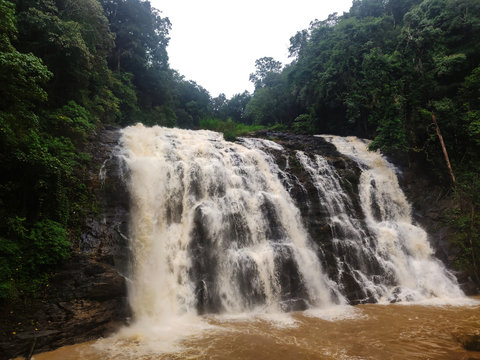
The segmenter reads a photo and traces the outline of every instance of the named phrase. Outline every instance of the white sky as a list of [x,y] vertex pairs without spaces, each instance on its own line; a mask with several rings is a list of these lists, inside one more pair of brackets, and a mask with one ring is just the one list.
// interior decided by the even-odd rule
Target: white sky
[[188,80],[193,80],[208,90],[213,98],[223,91],[228,98],[245,90],[253,92],[253,85],[249,80],[249,74],[255,71],[255,60],[265,56],[270,56],[286,65],[292,60],[288,58],[289,39],[298,31],[308,28],[311,21],[315,19],[324,20],[333,12],[342,13],[349,10],[353,0],[234,0],[150,0],[152,6],[162,11],[162,16],[170,19],[172,26],[168,50],[170,66],[184,76]]

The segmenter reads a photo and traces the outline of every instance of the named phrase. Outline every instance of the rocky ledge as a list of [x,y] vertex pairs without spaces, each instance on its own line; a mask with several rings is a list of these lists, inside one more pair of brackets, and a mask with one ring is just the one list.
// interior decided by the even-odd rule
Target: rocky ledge
[[[128,248],[126,242],[128,205],[128,195],[122,180],[121,167],[116,165],[112,152],[116,147],[120,135],[118,129],[113,127],[99,131],[89,142],[84,151],[90,154],[92,161],[84,175],[88,188],[95,196],[99,211],[87,218],[83,234],[72,242],[73,255],[66,263],[59,267],[51,278],[47,287],[33,299],[29,299],[22,303],[4,304],[0,317],[0,359],[6,359],[18,356],[29,358],[31,354],[51,350],[65,345],[92,340],[107,335],[126,323],[130,315],[127,299],[126,280],[124,275],[128,261]],[[109,177],[101,178],[104,172],[109,172]]]
[[[333,145],[318,137],[263,130],[254,134],[254,136],[274,140],[285,148],[284,152],[277,152],[270,150],[280,168],[285,169],[288,161],[288,172],[295,177],[289,186],[291,195],[299,208],[311,236],[323,250],[326,260],[323,266],[331,279],[338,279],[338,274],[333,265],[332,250],[329,246],[329,241],[331,230],[326,219],[327,215],[322,210],[322,206],[315,200],[318,196],[316,191],[304,170],[296,162],[294,154],[297,149],[309,154],[318,154],[326,158],[335,168],[343,180],[342,186],[350,198],[353,206],[350,210],[359,219],[363,218],[358,191],[360,170],[354,162],[338,153]],[[413,162],[403,158],[388,159],[396,166],[400,185],[412,205],[414,221],[427,231],[430,243],[437,257],[455,274],[462,289],[468,295],[474,295],[479,293],[479,284],[475,283],[468,273],[455,270],[455,264],[458,257],[458,250],[451,244],[452,231],[446,216],[448,211],[455,208],[455,202],[451,193],[444,189],[448,188],[438,183],[438,179],[432,179],[425,169],[424,160],[415,158]],[[346,295],[351,304],[371,302],[371,299],[365,296],[346,271],[342,274],[343,278],[339,281],[344,284]]]

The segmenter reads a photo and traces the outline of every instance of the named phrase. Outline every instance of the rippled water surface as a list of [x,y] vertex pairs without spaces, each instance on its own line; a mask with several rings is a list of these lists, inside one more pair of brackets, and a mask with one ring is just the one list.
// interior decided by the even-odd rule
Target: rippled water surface
[[88,343],[65,347],[52,352],[36,355],[35,360],[69,360],[84,359],[88,360],[111,359],[307,359],[474,359],[480,359],[480,352],[465,351],[459,341],[462,336],[470,334],[480,334],[480,306],[462,306],[380,305],[361,305],[354,307],[335,307],[330,310],[311,311],[277,315],[241,315],[224,317],[218,316],[195,317],[160,327],[135,326],[110,338]]

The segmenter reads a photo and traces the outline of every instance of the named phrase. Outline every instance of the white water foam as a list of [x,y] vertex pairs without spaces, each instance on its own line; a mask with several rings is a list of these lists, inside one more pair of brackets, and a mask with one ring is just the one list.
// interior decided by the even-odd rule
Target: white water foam
[[[280,311],[282,285],[279,281],[278,264],[286,258],[297,270],[311,304],[319,306],[332,304],[328,279],[323,274],[320,263],[301,221],[299,212],[276,174],[278,170],[272,160],[257,147],[282,148],[266,140],[244,140],[251,148],[224,141],[220,134],[208,131],[192,131],[138,125],[124,129],[122,138],[123,156],[130,170],[129,188],[132,199],[130,229],[133,257],[133,275],[129,295],[135,319],[160,319],[166,314],[194,313],[200,283],[205,296],[212,296],[223,312],[240,312],[253,308],[248,294],[243,294],[238,281],[247,281],[244,285],[260,299],[260,306],[271,312]],[[201,278],[195,285],[191,276],[194,266],[194,250],[202,251],[208,246],[209,264],[200,263],[201,267],[211,266],[216,278],[209,283]],[[196,237],[199,244],[192,243]]]
[[397,286],[392,286],[376,300],[380,303],[387,303],[393,299],[418,304],[428,304],[437,305],[441,304],[464,305],[471,302],[460,289],[454,276],[433,255],[433,250],[428,241],[427,233],[420,227],[412,222],[411,207],[399,185],[394,166],[387,161],[378,151],[368,151],[368,141],[353,137],[321,136],[325,139],[335,145],[338,151],[354,160],[362,170],[359,187],[361,204],[368,228],[375,235],[376,245],[375,255],[377,259],[385,268],[394,273]]
[[[194,131],[137,125],[123,130],[121,156],[129,169],[126,175],[131,197],[130,235],[132,259],[132,272],[129,281],[129,298],[134,317],[133,323],[108,339],[99,341],[94,347],[106,354],[105,358],[118,359],[140,358],[164,353],[181,352],[183,339],[200,337],[207,332],[220,330],[208,322],[265,321],[277,327],[296,327],[298,322],[293,315],[282,312],[286,305],[299,300],[291,291],[299,291],[310,308],[304,315],[332,321],[362,317],[361,313],[354,308],[346,306],[338,285],[326,276],[319,261],[318,254],[302,224],[299,212],[279,179],[280,170],[266,151],[283,151],[281,146],[267,140],[243,139],[237,144],[224,141],[220,134],[208,131]],[[393,168],[378,154],[371,160],[362,141],[347,139],[355,144],[345,153],[359,163],[363,171],[361,181],[361,199],[369,230],[375,234],[376,247],[372,250],[358,223],[347,217],[345,196],[332,171],[321,158],[307,159],[301,151],[296,156],[326,194],[324,205],[336,215],[331,220],[352,234],[350,241],[352,249],[359,244],[368,256],[373,256],[397,276],[398,286],[394,288],[374,283],[360,271],[356,272],[356,280],[370,287],[379,302],[389,302],[394,290],[401,299],[435,304],[456,298],[464,304],[466,299],[451,276],[433,256],[424,231],[412,224],[409,205],[392,174]],[[282,265],[297,274],[295,280],[303,285],[302,289],[285,288],[280,273]],[[217,307],[221,315],[198,316],[197,310],[201,301]],[[371,209],[373,201],[380,208],[381,220],[377,219]],[[343,141],[329,136],[328,140],[340,145]],[[373,199],[372,179],[378,192]],[[321,178],[330,178],[333,182],[326,184]],[[208,278],[210,269],[216,276]]]
[[96,352],[102,354],[103,359],[116,359],[114,360],[129,359],[154,358],[159,355],[171,353],[180,353],[186,349],[182,342],[186,339],[202,338],[208,331],[208,333],[221,330],[217,327],[210,324],[203,318],[189,314],[174,317],[160,321],[151,319],[145,319],[136,322],[131,326],[125,327],[115,334],[105,339],[101,339],[93,344],[93,348]]
[[333,307],[323,308],[313,308],[305,310],[303,313],[305,316],[310,317],[316,318],[331,322],[336,321],[362,319],[368,316],[364,314],[361,310],[352,306],[344,305],[338,305]]
[[[329,280],[323,272],[317,255],[302,224],[299,212],[278,177],[279,170],[272,158],[261,149],[282,150],[281,146],[268,140],[244,139],[238,144],[224,141],[221,134],[209,131],[194,131],[157,127],[147,128],[140,124],[123,129],[119,156],[126,164],[125,180],[128,186],[131,200],[129,231],[131,247],[131,274],[129,278],[129,299],[133,315],[132,325],[122,330],[107,341],[97,343],[99,348],[103,347],[120,357],[124,343],[139,344],[132,348],[139,352],[130,356],[176,351],[182,340],[210,328],[205,320],[198,316],[197,310],[222,312],[227,318],[248,312],[248,318],[263,319],[279,326],[294,326],[295,320],[281,312],[300,301],[319,307],[330,306],[342,300],[341,296],[331,297],[336,285]],[[285,268],[297,278],[290,280],[281,273]],[[294,282],[299,288],[290,288]],[[302,299],[295,297],[297,290]]]

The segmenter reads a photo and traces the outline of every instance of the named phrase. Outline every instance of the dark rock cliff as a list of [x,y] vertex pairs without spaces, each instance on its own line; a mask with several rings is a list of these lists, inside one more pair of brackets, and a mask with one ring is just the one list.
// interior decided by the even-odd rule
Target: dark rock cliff
[[[340,275],[332,255],[331,233],[336,230],[330,227],[327,222],[327,216],[318,200],[318,195],[304,169],[296,162],[294,154],[296,150],[301,150],[311,155],[318,154],[328,159],[334,166],[343,180],[342,186],[351,199],[352,207],[349,212],[361,222],[364,217],[362,212],[358,195],[358,189],[360,170],[354,162],[337,152],[334,146],[321,138],[305,135],[298,135],[267,131],[260,131],[256,135],[274,140],[284,146],[286,152],[272,153],[280,167],[285,170],[287,157],[289,159],[289,175],[295,177],[294,186],[290,188],[290,192],[301,212],[312,239],[319,245],[325,259],[323,266],[331,279],[343,284],[346,296],[352,304],[372,301],[368,294],[356,284],[353,278],[350,274],[352,269],[344,269]],[[426,171],[420,160],[416,162],[409,162],[404,159],[388,159],[396,165],[399,182],[408,200],[412,204],[413,220],[428,232],[428,239],[435,252],[435,256],[443,262],[447,268],[454,273],[463,291],[468,295],[474,295],[479,293],[479,287],[467,273],[455,270],[455,262],[459,253],[450,241],[452,230],[448,223],[447,212],[454,209],[456,205],[451,192],[432,178]],[[360,266],[361,259],[353,259],[346,249],[342,250],[337,248],[336,253],[343,257],[348,257],[349,262]],[[384,277],[374,263],[370,263],[365,272],[379,277]]]
[[[274,156],[279,167],[287,173],[290,179],[284,179],[286,186],[300,211],[304,222],[311,238],[318,250],[319,258],[323,259],[322,266],[327,273],[329,278],[341,285],[342,294],[348,299],[351,304],[374,302],[373,296],[368,290],[361,287],[354,277],[355,269],[361,269],[363,273],[373,276],[380,282],[387,282],[388,274],[384,274],[374,259],[370,257],[365,253],[358,253],[349,248],[347,242],[340,241],[334,245],[332,241],[332,234],[341,239],[349,234],[342,234],[342,229],[333,227],[329,221],[330,217],[309,175],[297,160],[295,154],[297,150],[301,150],[310,157],[320,155],[335,167],[341,179],[341,186],[350,199],[349,215],[361,224],[364,218],[361,208],[358,187],[361,172],[356,163],[339,153],[333,145],[322,138],[305,135],[297,135],[267,131],[258,134],[271,139],[284,146],[285,152],[268,151]],[[370,237],[369,233],[365,235],[366,239]]]
[[[65,345],[91,340],[110,333],[126,322],[129,316],[129,311],[126,295],[126,281],[124,274],[128,261],[128,248],[126,240],[128,205],[128,193],[122,180],[121,167],[116,164],[112,152],[117,144],[120,134],[117,128],[108,128],[100,131],[91,138],[84,151],[90,155],[92,160],[85,176],[88,189],[94,194],[99,210],[87,218],[83,234],[72,242],[73,256],[53,274],[48,287],[35,299],[30,299],[21,304],[10,304],[0,312],[0,358],[5,359],[17,356],[27,356],[31,353],[46,351]],[[101,174],[107,172],[109,176],[102,180]]]
[[398,165],[399,171],[399,182],[412,205],[413,213],[412,215],[416,222],[426,230],[429,236],[429,240],[435,251],[435,256],[443,262],[447,268],[454,272],[463,291],[468,295],[477,295],[480,291],[480,284],[477,284],[467,272],[460,271],[456,270],[456,263],[459,251],[450,240],[453,234],[453,230],[448,221],[448,213],[457,208],[458,205],[455,200],[452,193],[448,188],[438,183],[438,179],[432,179],[430,174],[427,173],[421,162],[414,162],[409,165],[394,159],[393,162]]

